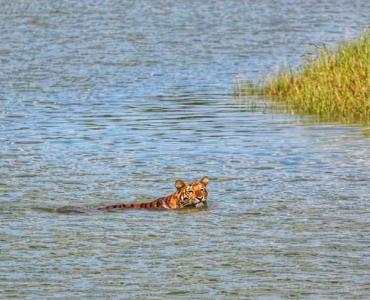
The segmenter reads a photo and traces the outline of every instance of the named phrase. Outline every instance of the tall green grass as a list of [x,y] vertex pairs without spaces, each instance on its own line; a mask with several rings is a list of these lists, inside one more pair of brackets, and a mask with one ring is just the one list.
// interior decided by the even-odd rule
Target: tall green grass
[[326,120],[338,121],[348,123],[357,123],[370,124],[370,30],[354,41],[344,42],[333,51],[325,47],[319,49],[315,58],[308,58],[297,71],[281,70],[269,80],[264,80],[255,85],[248,83],[242,84],[238,88],[237,94],[248,95],[262,95],[286,103],[288,107],[299,113],[315,114]]

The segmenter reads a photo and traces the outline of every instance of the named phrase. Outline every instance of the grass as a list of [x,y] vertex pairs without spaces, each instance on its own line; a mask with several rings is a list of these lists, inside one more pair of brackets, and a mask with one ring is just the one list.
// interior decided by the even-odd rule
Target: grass
[[261,80],[257,85],[246,82],[239,83],[235,90],[238,95],[260,95],[286,103],[288,107],[297,113],[314,114],[323,119],[351,123],[370,124],[370,30],[356,40],[342,43],[333,51],[325,47],[319,49],[317,55],[313,58],[308,58],[297,71],[281,70],[269,80]]

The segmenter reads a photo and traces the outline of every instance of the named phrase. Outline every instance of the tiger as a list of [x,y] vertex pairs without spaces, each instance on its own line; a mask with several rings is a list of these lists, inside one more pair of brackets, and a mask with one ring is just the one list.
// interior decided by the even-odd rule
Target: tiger
[[186,208],[206,208],[207,204],[208,192],[206,187],[209,181],[207,177],[203,177],[200,181],[197,180],[192,183],[187,183],[180,179],[176,180],[175,183],[176,191],[170,195],[158,198],[152,201],[140,203],[140,202],[129,204],[131,203],[125,203],[101,206],[96,208],[97,210],[104,211],[108,211],[122,209],[161,209],[172,210]]

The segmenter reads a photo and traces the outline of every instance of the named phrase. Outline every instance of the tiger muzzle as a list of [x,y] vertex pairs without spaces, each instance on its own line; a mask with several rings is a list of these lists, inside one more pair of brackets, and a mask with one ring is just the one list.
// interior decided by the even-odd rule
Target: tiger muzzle
[[198,201],[194,202],[194,205],[196,208],[207,207],[207,199],[203,198],[197,198],[197,200]]

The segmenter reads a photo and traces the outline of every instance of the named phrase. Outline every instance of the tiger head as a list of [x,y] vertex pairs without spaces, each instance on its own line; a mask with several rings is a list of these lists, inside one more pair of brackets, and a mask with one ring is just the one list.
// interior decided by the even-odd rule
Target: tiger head
[[176,180],[175,184],[177,191],[176,193],[177,197],[177,208],[194,207],[198,208],[207,206],[207,202],[206,202],[208,194],[206,187],[208,181],[208,177],[203,177],[200,181],[196,181],[190,184],[185,182],[181,180]]

